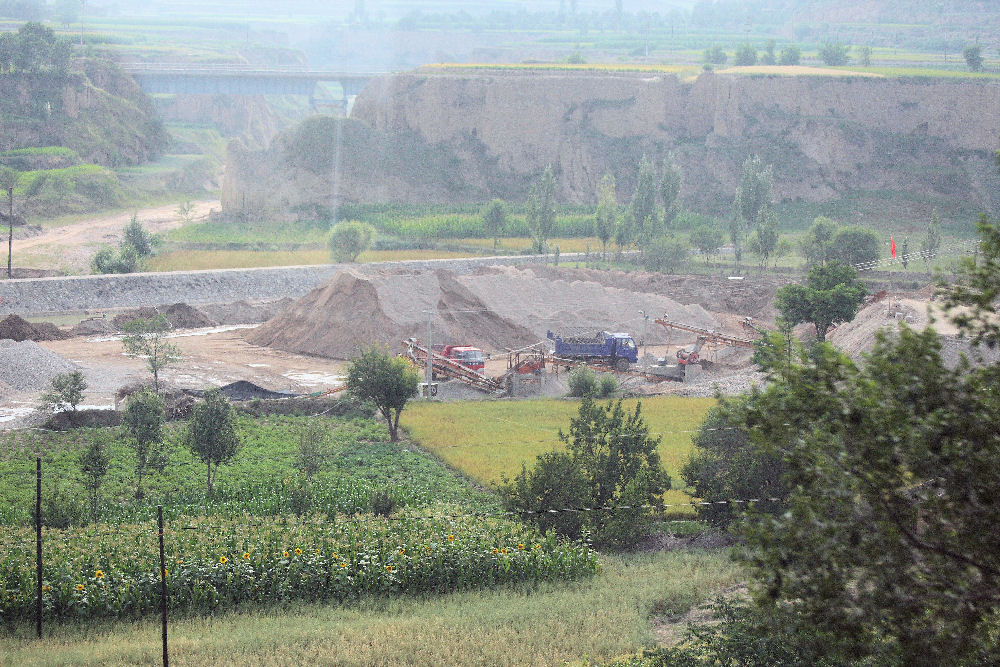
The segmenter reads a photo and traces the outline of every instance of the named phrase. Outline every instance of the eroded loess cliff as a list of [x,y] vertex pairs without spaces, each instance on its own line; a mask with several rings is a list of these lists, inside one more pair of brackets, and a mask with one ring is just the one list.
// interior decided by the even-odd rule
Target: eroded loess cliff
[[[492,197],[522,198],[532,179],[547,165],[553,165],[564,201],[593,202],[597,183],[606,170],[616,174],[621,198],[630,194],[639,158],[674,152],[684,171],[683,199],[692,207],[719,212],[729,205],[744,157],[755,152],[774,165],[776,194],[780,199],[821,202],[873,192],[995,210],[1000,193],[991,156],[1000,144],[1000,82],[986,80],[902,79],[860,77],[703,74],[691,82],[669,75],[494,70],[420,71],[375,78],[355,101],[352,118],[340,128],[340,139],[324,143],[341,157],[335,169],[309,170],[289,158],[293,136],[279,137],[270,150],[230,161],[223,198],[226,209],[247,213],[329,200],[336,177],[341,201],[480,201]],[[283,194],[276,201],[258,193],[263,177]]]

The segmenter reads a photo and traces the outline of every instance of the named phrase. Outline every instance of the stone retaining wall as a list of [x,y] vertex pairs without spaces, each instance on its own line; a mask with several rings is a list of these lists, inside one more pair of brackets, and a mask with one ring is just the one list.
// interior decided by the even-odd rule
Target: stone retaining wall
[[[13,312],[23,316],[41,316],[56,313],[153,306],[183,302],[193,305],[212,303],[226,303],[241,300],[252,302],[271,301],[286,297],[299,297],[326,281],[336,272],[345,268],[368,271],[391,268],[417,271],[448,269],[460,274],[468,273],[485,266],[551,262],[552,256],[531,255],[432,260],[418,260],[365,264],[347,264],[177,272],[100,275],[7,280],[0,282],[0,318]],[[563,261],[583,260],[583,255],[565,253],[560,256]]]

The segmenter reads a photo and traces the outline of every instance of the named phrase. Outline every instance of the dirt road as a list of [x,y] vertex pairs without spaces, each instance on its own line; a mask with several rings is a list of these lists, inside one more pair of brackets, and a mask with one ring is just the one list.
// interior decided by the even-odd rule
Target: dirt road
[[[40,234],[25,239],[15,239],[13,246],[14,265],[57,270],[72,274],[88,273],[92,257],[100,246],[117,244],[121,240],[123,229],[133,215],[132,211],[94,216],[65,225],[47,228]],[[177,203],[157,207],[136,210],[135,214],[149,232],[156,233],[183,226],[185,222],[177,212]],[[193,202],[194,208],[190,218],[192,222],[203,220],[212,210],[221,208],[218,199]]]

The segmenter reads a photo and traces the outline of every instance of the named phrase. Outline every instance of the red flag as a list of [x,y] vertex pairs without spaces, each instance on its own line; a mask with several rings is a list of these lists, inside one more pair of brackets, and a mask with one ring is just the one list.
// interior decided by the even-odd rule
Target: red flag
[[892,258],[895,259],[896,257],[896,246],[895,242],[892,237],[891,235],[890,238],[890,250]]

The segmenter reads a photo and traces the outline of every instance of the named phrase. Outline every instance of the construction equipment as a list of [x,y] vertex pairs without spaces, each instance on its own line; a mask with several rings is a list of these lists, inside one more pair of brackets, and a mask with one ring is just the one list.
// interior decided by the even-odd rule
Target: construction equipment
[[627,333],[613,333],[606,331],[599,331],[592,335],[576,335],[563,337],[548,330],[547,338],[554,341],[555,348],[553,355],[561,359],[576,360],[609,367],[620,372],[628,371],[629,365],[638,362],[638,348],[634,339]]
[[485,367],[485,359],[482,350],[473,346],[465,345],[448,345],[433,345],[434,353],[456,361],[468,368],[477,371],[482,372]]
[[[501,393],[507,390],[506,383],[502,380],[490,378],[475,370],[468,367],[458,360],[447,357],[431,350],[431,361],[434,376],[455,379],[475,388],[488,393]],[[410,338],[402,342],[406,349],[405,355],[418,366],[426,366],[428,351],[416,338]]]
[[[685,364],[700,363],[700,351],[707,344],[722,346],[731,346],[752,349],[754,345],[754,340],[733,336],[710,329],[684,323],[658,318],[654,322],[668,328],[696,333],[698,337],[697,344],[690,350],[678,350],[677,356],[680,364],[683,358]],[[747,317],[744,321],[744,326],[748,326],[748,319],[752,327],[752,320]],[[693,353],[694,359],[690,358]]]

